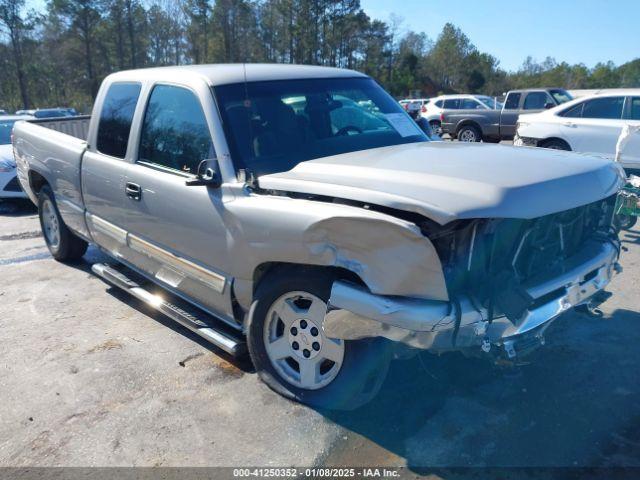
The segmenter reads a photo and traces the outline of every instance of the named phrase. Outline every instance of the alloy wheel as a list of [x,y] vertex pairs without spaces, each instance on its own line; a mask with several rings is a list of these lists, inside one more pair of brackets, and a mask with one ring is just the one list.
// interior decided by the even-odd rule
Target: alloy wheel
[[340,371],[344,356],[344,341],[326,337],[321,329],[327,306],[325,302],[316,296],[307,292],[295,291],[282,295],[270,307],[264,325],[264,343],[266,352],[273,367],[284,380],[297,388],[315,390],[324,387],[333,381]]

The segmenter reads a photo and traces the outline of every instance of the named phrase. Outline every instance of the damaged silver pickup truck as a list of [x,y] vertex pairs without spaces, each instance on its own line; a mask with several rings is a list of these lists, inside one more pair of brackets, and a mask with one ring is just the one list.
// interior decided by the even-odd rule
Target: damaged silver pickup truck
[[43,233],[52,255],[61,262],[79,259],[91,242],[112,257],[113,263],[93,264],[94,273],[162,312],[230,354],[241,354],[246,346],[262,380],[282,395],[319,407],[351,408],[370,399],[384,379],[393,347],[434,352],[461,350],[488,356],[518,357],[539,345],[550,322],[572,307],[584,303],[606,286],[617,267],[619,245],[612,219],[616,195],[625,178],[617,163],[567,152],[497,146],[431,142],[391,97],[369,77],[352,71],[317,67],[248,64],[177,67],[120,72],[104,79],[91,116],[53,123],[19,122],[14,129],[14,148],[21,185],[39,208]]

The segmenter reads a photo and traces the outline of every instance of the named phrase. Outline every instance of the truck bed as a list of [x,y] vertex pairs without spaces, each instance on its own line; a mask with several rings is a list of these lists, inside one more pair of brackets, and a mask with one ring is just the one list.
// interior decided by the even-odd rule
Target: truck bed
[[16,122],[13,132],[13,143],[18,172],[18,178],[24,190],[33,202],[37,204],[37,192],[35,187],[43,178],[50,185],[55,194],[58,207],[65,223],[80,233],[86,232],[84,217],[84,208],[81,193],[81,183],[80,168],[83,155],[87,147],[87,134],[90,116],[76,117],[32,120]]
[[62,133],[75,137],[82,140],[86,140],[91,116],[89,115],[59,118],[51,118],[30,120],[28,123],[35,124]]

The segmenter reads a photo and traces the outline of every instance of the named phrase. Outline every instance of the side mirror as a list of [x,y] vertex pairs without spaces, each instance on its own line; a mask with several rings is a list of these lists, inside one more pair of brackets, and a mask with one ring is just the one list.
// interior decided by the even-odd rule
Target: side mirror
[[555,107],[555,106],[556,105],[551,102],[547,102],[546,104],[545,102],[544,109],[549,109]]
[[208,186],[216,188],[220,187],[222,183],[216,167],[216,159],[204,159],[199,163],[196,176],[185,181],[185,185],[190,186]]

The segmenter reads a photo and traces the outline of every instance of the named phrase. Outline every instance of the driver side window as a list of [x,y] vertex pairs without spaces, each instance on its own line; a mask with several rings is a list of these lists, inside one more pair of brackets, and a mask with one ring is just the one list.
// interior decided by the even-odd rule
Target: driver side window
[[142,128],[139,153],[139,162],[153,166],[157,166],[183,173],[196,174],[198,167],[202,160],[215,158],[215,154],[207,123],[199,100],[194,93],[185,88],[166,85],[157,85],[151,93],[146,110]]

